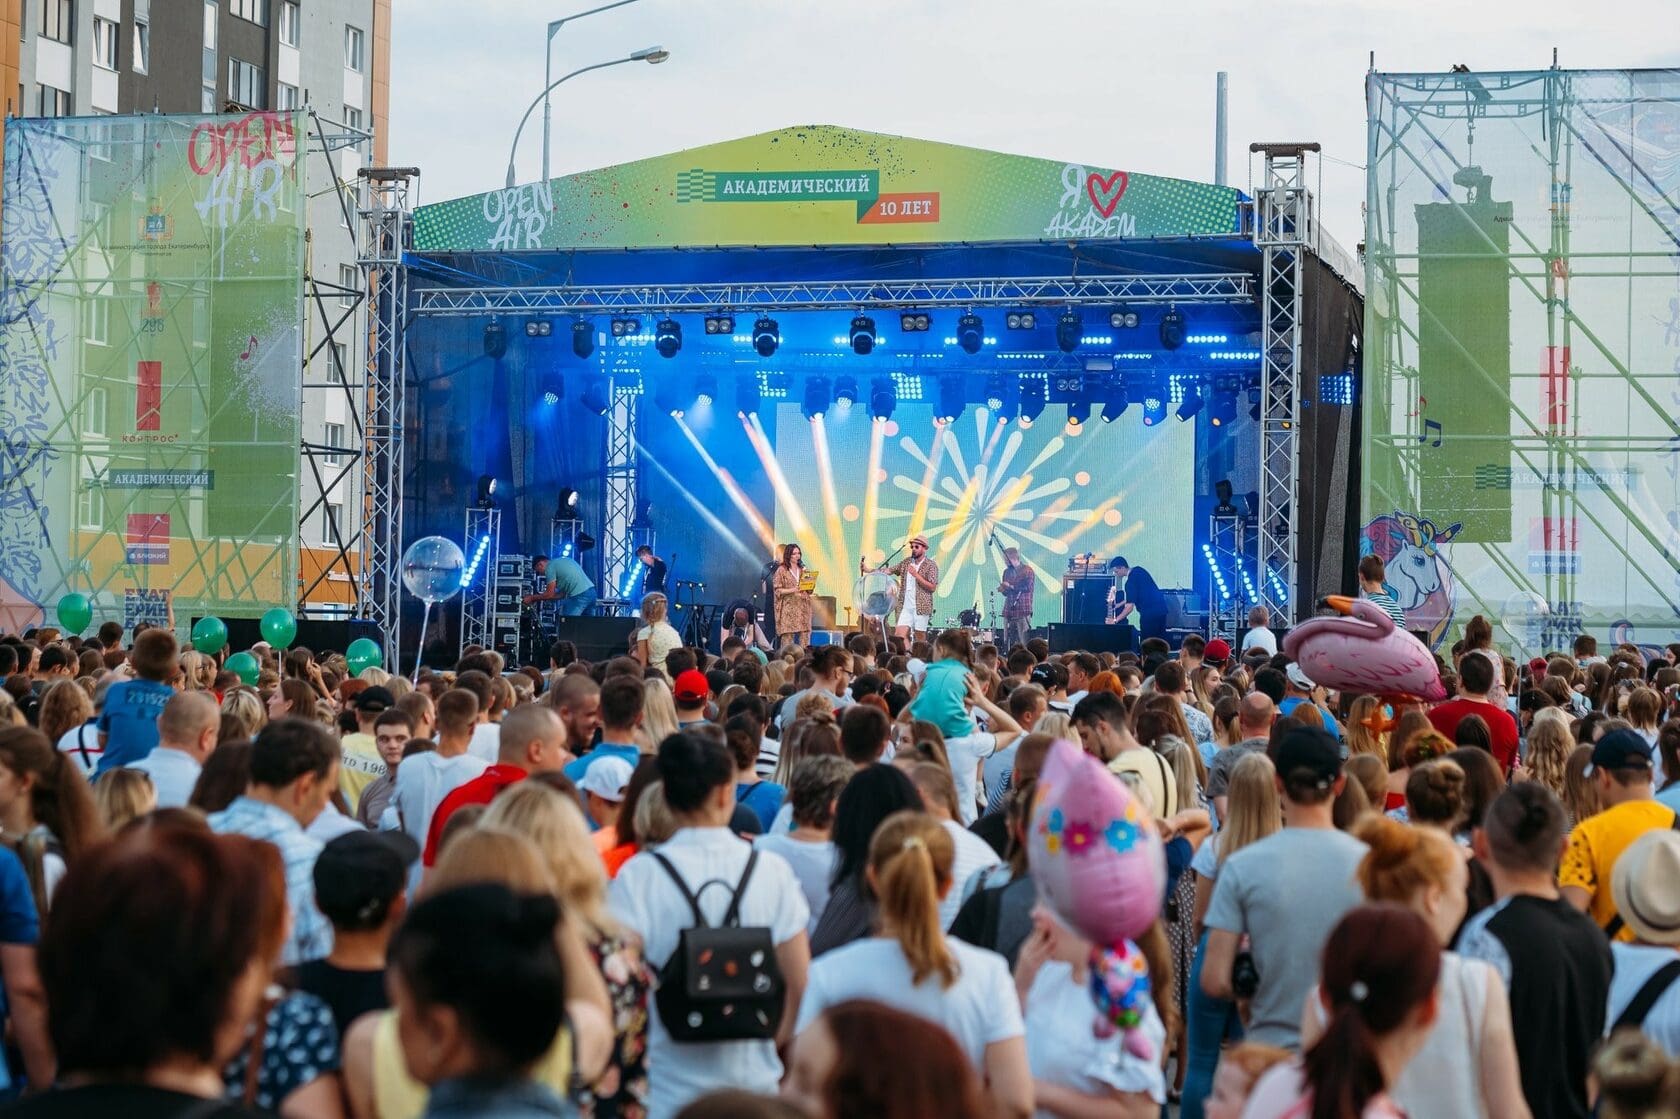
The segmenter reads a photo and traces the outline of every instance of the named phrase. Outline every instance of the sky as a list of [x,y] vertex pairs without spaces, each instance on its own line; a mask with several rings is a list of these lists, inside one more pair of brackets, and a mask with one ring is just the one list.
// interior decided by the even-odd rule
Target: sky
[[[1253,141],[1316,141],[1322,144],[1320,211],[1330,232],[1350,249],[1362,238],[1365,143],[1364,79],[1372,56],[1382,72],[1438,71],[1460,62],[1477,71],[1546,68],[1555,46],[1567,68],[1680,66],[1670,0],[1316,0],[1133,2],[1114,0],[640,0],[563,26],[553,41],[554,76],[658,43],[672,52],[664,65],[628,64],[578,77],[555,92],[550,171],[557,176],[793,125],[831,124],[1140,172],[1212,181],[1215,73],[1229,72],[1229,183],[1245,189],[1252,180],[1247,146]],[[593,7],[591,0],[406,0],[394,7],[389,160],[420,167],[422,204],[500,187],[519,115],[543,87],[546,22]],[[521,183],[540,177],[541,108],[523,131],[516,165]]]

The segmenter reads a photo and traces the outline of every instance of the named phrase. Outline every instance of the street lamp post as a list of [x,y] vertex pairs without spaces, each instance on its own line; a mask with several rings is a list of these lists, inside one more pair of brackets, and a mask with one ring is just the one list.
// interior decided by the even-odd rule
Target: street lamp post
[[546,90],[552,88],[552,44],[554,36],[564,24],[595,14],[628,5],[637,0],[616,0],[609,3],[553,21],[548,24],[545,38],[545,93],[543,101],[542,179],[547,182],[550,171],[550,143],[551,107]]
[[[579,68],[550,83],[527,108],[521,118],[513,140],[506,172],[506,187],[511,189],[516,183],[515,157],[519,140],[524,126],[538,105],[544,103],[550,92],[561,84],[582,74],[630,62],[640,61],[655,64],[665,62],[670,53],[662,47],[654,46],[636,51],[627,56]],[[545,171],[544,182],[548,178]]]

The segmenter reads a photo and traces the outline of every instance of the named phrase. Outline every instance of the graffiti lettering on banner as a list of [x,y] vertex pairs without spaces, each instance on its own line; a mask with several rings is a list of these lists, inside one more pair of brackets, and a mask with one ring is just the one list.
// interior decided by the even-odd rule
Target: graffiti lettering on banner
[[124,629],[132,629],[137,623],[172,629],[173,619],[171,591],[166,589],[131,588],[124,588],[123,621]]
[[296,143],[292,121],[285,113],[253,112],[235,121],[224,123],[206,121],[196,126],[188,140],[187,157],[190,168],[199,177],[212,177],[208,192],[194,205],[202,221],[226,229],[249,217],[260,220],[277,221],[283,186],[295,163]]
[[1062,192],[1057,211],[1044,228],[1044,235],[1052,238],[1131,237],[1137,235],[1136,217],[1119,209],[1129,184],[1129,177],[1124,171],[1115,171],[1107,175],[1088,171],[1084,166],[1071,164],[1064,167],[1062,175]]

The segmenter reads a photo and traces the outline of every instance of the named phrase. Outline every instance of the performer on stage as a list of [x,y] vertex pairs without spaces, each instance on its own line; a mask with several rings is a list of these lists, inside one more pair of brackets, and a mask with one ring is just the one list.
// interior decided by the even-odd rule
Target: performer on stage
[[1004,595],[1004,634],[1003,649],[1005,653],[1017,646],[1025,646],[1031,624],[1035,578],[1032,569],[1021,560],[1018,547],[1005,547],[1002,552],[1006,565],[998,591]]
[[782,563],[775,570],[772,581],[775,605],[775,623],[780,644],[797,644],[808,647],[812,627],[813,587],[809,587],[802,561],[802,551],[796,543],[789,543],[783,547]]
[[666,586],[667,564],[655,555],[651,546],[644,545],[636,549],[636,557],[645,567],[641,592],[643,596],[650,594],[666,594]]
[[537,555],[533,560],[528,592],[523,596],[522,602],[528,606],[549,602],[556,602],[559,616],[579,616],[588,612],[595,604],[598,598],[594,583],[574,560],[563,557],[553,560],[544,555]]
[[1124,556],[1115,556],[1109,565],[1115,583],[1109,594],[1108,625],[1127,621],[1143,637],[1165,637],[1167,602],[1152,576],[1144,567],[1132,568]]
[[919,534],[910,541],[910,556],[886,571],[900,580],[900,609],[895,622],[894,633],[901,640],[909,638],[920,639],[926,636],[933,612],[933,595],[938,586],[939,572],[937,562],[927,557],[928,540]]

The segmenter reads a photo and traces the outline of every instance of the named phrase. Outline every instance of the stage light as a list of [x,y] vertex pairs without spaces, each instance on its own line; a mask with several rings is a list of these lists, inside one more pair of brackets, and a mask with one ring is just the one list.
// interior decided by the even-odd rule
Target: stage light
[[959,346],[968,354],[978,354],[984,343],[984,329],[981,317],[971,312],[958,318],[956,335]]
[[663,358],[670,359],[681,349],[682,341],[681,325],[673,319],[667,318],[662,320],[656,325],[655,340],[655,348]]
[[718,314],[704,317],[704,332],[709,335],[733,335],[735,325],[733,316],[728,314]]
[[1043,412],[1046,406],[1047,392],[1047,380],[1039,377],[1026,377],[1021,379],[1019,388],[1021,400],[1019,422],[1021,427],[1026,428],[1031,426]]
[[612,318],[610,325],[610,330],[613,337],[618,338],[637,335],[641,333],[641,324],[639,320],[634,318]]
[[1104,423],[1112,423],[1122,415],[1129,407],[1130,402],[1127,387],[1116,377],[1107,378],[1101,389],[1101,398],[1102,408],[1101,417]]
[[1067,403],[1067,423],[1076,427],[1083,426],[1089,419],[1092,408],[1090,401],[1077,401]]
[[1222,599],[1229,599],[1231,596],[1227,581],[1217,563],[1211,546],[1204,542],[1201,546],[1203,554],[1211,576],[1218,589]]
[[986,404],[988,409],[994,413],[1000,412],[1004,408],[1005,402],[1005,376],[999,372],[988,376],[986,394]]
[[696,390],[697,404],[710,407],[715,401],[718,390],[718,382],[716,376],[711,374],[701,374],[696,380]]
[[506,332],[499,322],[492,320],[483,329],[483,351],[485,356],[498,360],[505,356],[507,349],[507,341]]
[[460,581],[460,587],[464,589],[471,586],[494,537],[486,533],[479,541],[470,560],[463,569]]
[[1202,409],[1204,402],[1200,384],[1194,382],[1186,386],[1183,398],[1175,413],[1179,421],[1188,421]]
[[1233,503],[1233,488],[1229,478],[1216,480],[1215,487],[1215,495],[1218,502],[1215,512],[1223,514],[1233,514],[1238,511]]
[[1167,409],[1166,394],[1156,385],[1145,389],[1142,405],[1144,427],[1153,427],[1165,421]]
[[876,327],[873,319],[865,315],[858,315],[852,320],[850,330],[850,343],[854,352],[860,355],[867,355],[871,353],[876,343]]
[[1159,339],[1162,347],[1168,350],[1175,350],[1184,344],[1186,337],[1186,326],[1184,317],[1173,304],[1162,318],[1159,329]]
[[552,333],[552,323],[545,319],[531,319],[524,323],[526,337],[549,337]]
[[674,383],[667,381],[659,384],[655,392],[655,405],[658,410],[667,414],[674,418],[680,418],[685,414],[687,402],[685,395],[681,395]]
[[843,409],[848,409],[857,401],[859,394],[859,386],[856,378],[848,375],[842,375],[835,380],[834,389],[834,398],[836,406]]
[[806,379],[800,412],[809,420],[813,420],[825,412],[831,400],[831,385],[828,378],[819,376],[810,376]]
[[753,330],[753,344],[756,351],[761,357],[771,357],[776,351],[780,342],[778,321],[762,315],[755,322]]
[[564,382],[563,375],[557,371],[550,371],[542,374],[540,380],[542,404],[552,407],[558,404],[564,395]]
[[1028,311],[1021,312],[1011,312],[1006,315],[1005,320],[1006,328],[1010,330],[1032,330],[1036,328],[1036,316],[1034,312]]
[[1235,422],[1238,411],[1237,395],[1239,390],[1239,384],[1232,379],[1215,379],[1209,409],[1210,423],[1216,427],[1227,427]]
[[572,327],[572,348],[575,355],[581,359],[588,359],[592,354],[595,347],[595,335],[593,324],[587,320],[577,320]]
[[496,479],[490,474],[480,475],[477,486],[477,493],[476,504],[479,509],[489,509],[495,506],[495,496],[498,484]]
[[578,507],[579,495],[575,488],[563,487],[558,491],[555,516],[558,519],[565,519],[573,517]]
[[901,329],[904,333],[927,332],[931,327],[931,316],[924,312],[903,312],[901,316]]
[[611,406],[605,381],[601,379],[592,379],[586,386],[580,400],[581,405],[598,416],[604,415]]
[[1133,329],[1139,325],[1139,315],[1135,312],[1126,310],[1122,308],[1111,312],[1109,321],[1113,329]]
[[1071,353],[1079,346],[1082,335],[1082,320],[1079,313],[1070,309],[1064,312],[1058,319],[1056,326],[1056,338],[1059,349],[1063,352]]
[[761,404],[761,393],[759,379],[756,373],[739,375],[736,380],[736,399],[738,416],[744,417],[758,413]]
[[886,420],[891,418],[897,403],[897,392],[894,378],[890,376],[872,378],[869,402],[870,417],[875,420]]
[[586,532],[581,532],[577,538],[577,544],[576,549],[579,555],[594,548],[597,542],[593,536]]
[[937,421],[947,424],[954,422],[965,408],[965,379],[960,375],[947,375],[939,378],[939,405],[935,417]]

